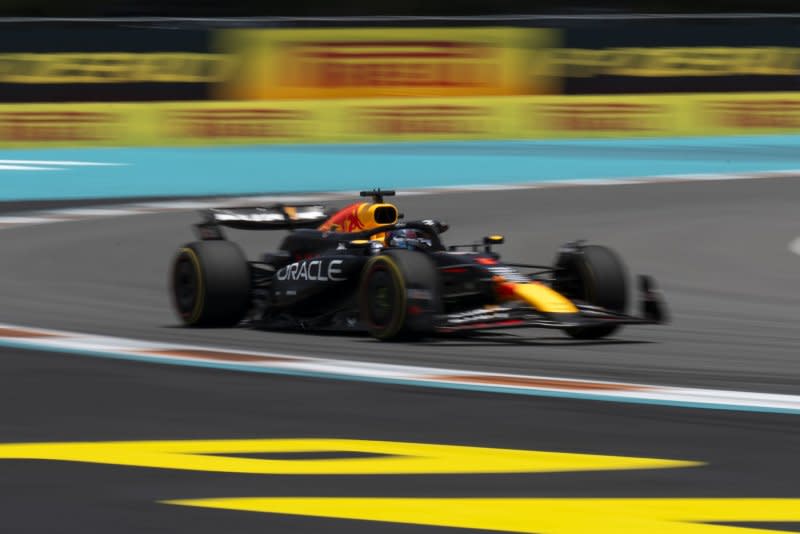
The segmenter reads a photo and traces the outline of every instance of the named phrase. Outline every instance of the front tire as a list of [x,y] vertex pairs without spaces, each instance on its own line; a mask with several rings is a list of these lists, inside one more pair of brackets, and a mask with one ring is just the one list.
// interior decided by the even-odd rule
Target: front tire
[[[556,277],[553,288],[571,299],[580,301],[620,313],[626,313],[628,297],[627,271],[622,261],[614,251],[606,247],[593,245],[589,245],[560,254],[556,261]],[[601,325],[603,326],[581,327],[564,329],[568,335],[577,339],[600,339],[610,335],[619,329],[620,325]]]
[[171,278],[171,287],[174,307],[185,325],[203,327],[227,327],[234,326],[244,318],[250,306],[250,268],[245,256],[236,243],[221,241],[202,241],[190,243],[180,249],[173,263]]
[[423,253],[405,250],[390,250],[380,255],[371,258],[363,268],[358,296],[361,321],[372,336],[381,340],[418,339],[433,331],[434,317],[440,307],[439,274],[432,260]]

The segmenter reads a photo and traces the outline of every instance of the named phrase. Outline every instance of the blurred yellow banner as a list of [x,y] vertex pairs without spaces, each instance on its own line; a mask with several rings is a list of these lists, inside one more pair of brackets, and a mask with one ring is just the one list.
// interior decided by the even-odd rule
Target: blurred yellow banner
[[233,59],[221,54],[186,52],[158,52],[152,53],[130,52],[60,52],[56,53],[0,53],[0,83],[37,84],[75,84],[144,83],[180,83],[221,82],[228,78]]
[[290,143],[312,143],[326,140],[318,130],[324,125],[326,115],[320,109],[324,104],[313,102],[179,102],[175,103],[120,103],[0,105],[0,146],[168,146],[191,145]]
[[630,138],[645,137],[731,135],[798,133],[800,129],[800,93],[694,93],[690,94],[557,96],[515,98],[513,117],[517,121],[510,136],[521,139],[552,138]]
[[131,121],[126,109],[121,113],[115,106],[103,105],[80,105],[45,104],[41,105],[0,105],[0,146],[27,146],[50,145],[79,146],[101,146],[124,140],[128,145],[134,133],[125,131],[125,125]]
[[761,93],[759,94],[696,94],[687,104],[698,128],[702,128],[706,132],[717,135],[752,133],[783,133],[800,132],[800,93]]
[[282,143],[291,142],[300,143],[317,142],[325,139],[319,130],[324,124],[324,103],[314,102],[212,102],[203,103],[162,104],[158,105],[159,117],[154,134],[156,138],[164,140],[164,144],[206,144],[229,143],[247,144],[256,143]]
[[336,121],[330,124],[335,138],[341,141],[361,141],[366,142],[388,140],[484,139],[499,138],[512,125],[513,103],[505,98],[478,97],[450,99],[382,99],[341,101],[337,106]]
[[642,137],[680,135],[704,135],[698,130],[693,132],[685,117],[685,97],[672,95],[642,96],[550,96],[520,101],[516,107],[518,123],[514,137],[525,138],[629,137]]
[[800,48],[767,46],[755,47],[709,46],[663,47],[653,46],[649,47],[576,48],[550,48],[541,56],[542,60],[549,63],[553,73],[569,78],[582,78],[598,76],[645,77],[705,77],[763,75],[776,76],[795,76],[800,74]]
[[54,104],[0,104],[0,147],[25,146],[172,146],[190,145],[417,141],[475,139],[632,138],[640,137],[730,135],[800,132],[800,93],[625,95],[615,96],[558,96],[554,95],[498,97],[337,99],[205,102]]
[[227,82],[220,85],[218,97],[222,99],[342,98],[359,97],[411,97],[544,94],[551,92],[551,79],[545,75],[530,76],[529,49],[554,46],[558,30],[492,27],[487,28],[405,28],[230,30],[219,33],[217,48],[240,59],[238,68]]

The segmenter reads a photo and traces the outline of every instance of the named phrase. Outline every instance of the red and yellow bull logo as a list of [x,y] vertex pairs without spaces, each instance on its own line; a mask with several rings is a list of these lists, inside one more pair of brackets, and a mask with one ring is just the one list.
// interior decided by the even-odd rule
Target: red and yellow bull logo
[[334,215],[318,229],[325,231],[357,232],[395,223],[397,222],[397,210],[395,206],[391,204],[360,202],[346,207],[341,210]]

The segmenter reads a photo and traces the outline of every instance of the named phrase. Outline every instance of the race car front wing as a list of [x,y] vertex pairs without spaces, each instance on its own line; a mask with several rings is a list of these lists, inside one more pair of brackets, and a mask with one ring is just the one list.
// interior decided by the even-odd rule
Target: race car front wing
[[642,315],[636,316],[620,313],[577,301],[573,303],[578,309],[578,313],[542,313],[528,306],[517,305],[486,307],[457,313],[443,314],[435,318],[434,330],[442,334],[469,331],[527,327],[532,327],[562,329],[599,326],[613,324],[623,325],[638,324],[662,324],[668,321],[666,306],[660,291],[656,289],[653,280],[646,276],[639,276],[640,299],[639,304]]

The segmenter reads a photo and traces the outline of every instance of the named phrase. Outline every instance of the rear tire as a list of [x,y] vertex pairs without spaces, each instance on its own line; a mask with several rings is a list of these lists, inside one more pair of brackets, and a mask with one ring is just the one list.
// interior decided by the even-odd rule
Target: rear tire
[[419,339],[434,331],[434,316],[440,309],[439,273],[432,260],[423,253],[405,250],[390,250],[369,260],[362,271],[358,297],[361,321],[373,337],[383,340]]
[[171,276],[171,286],[174,306],[183,323],[188,326],[217,327],[227,327],[234,326],[244,318],[250,306],[250,267],[244,254],[235,243],[221,241],[202,241],[190,243],[180,249],[174,261]]
[[[628,296],[627,271],[623,263],[615,252],[607,247],[588,245],[576,250],[559,254],[556,263],[556,277],[553,288],[571,299],[580,301],[620,313],[626,313]],[[577,339],[599,339],[610,335],[619,329],[620,325],[603,325],[588,327],[569,328],[564,331],[570,336]]]

